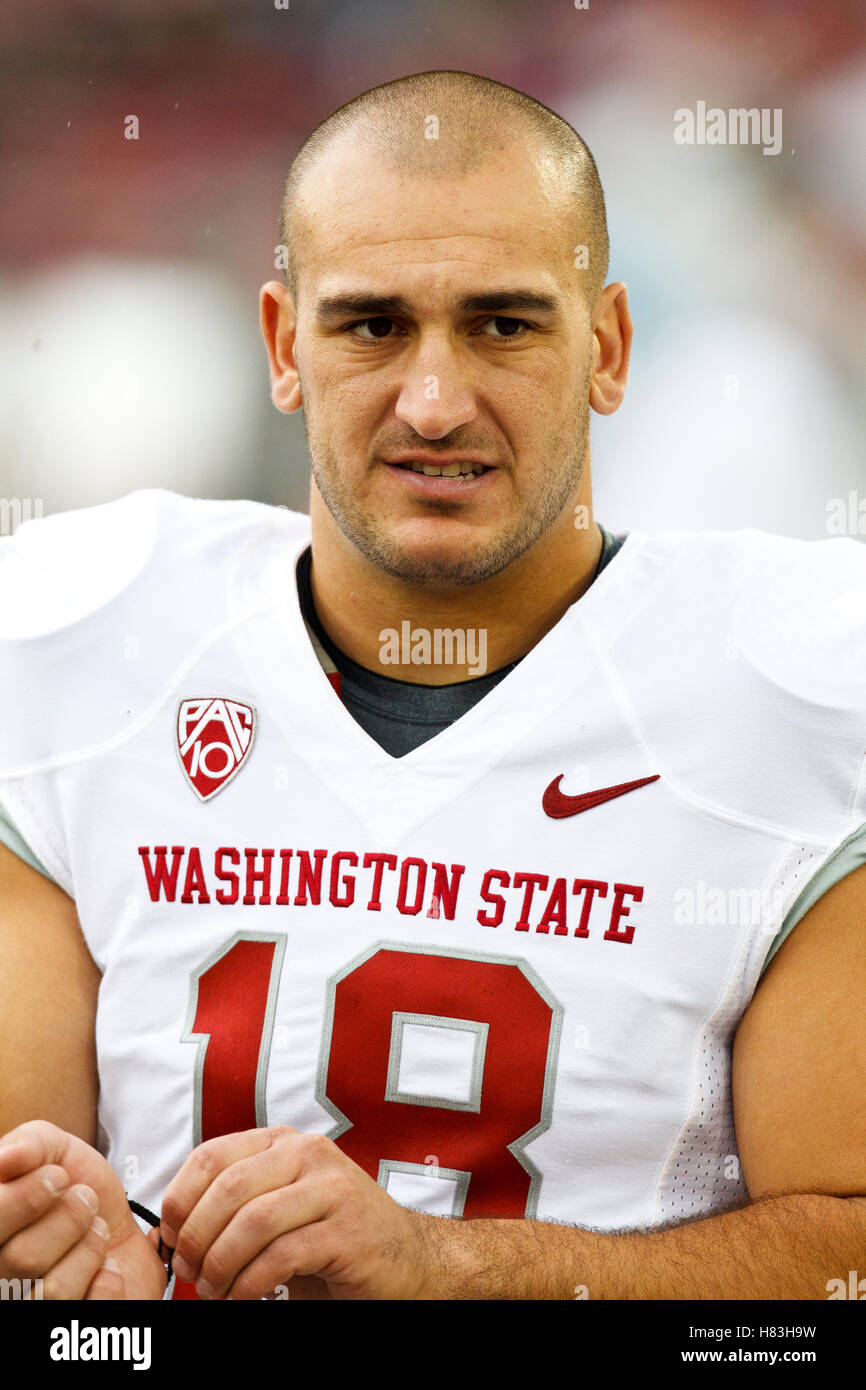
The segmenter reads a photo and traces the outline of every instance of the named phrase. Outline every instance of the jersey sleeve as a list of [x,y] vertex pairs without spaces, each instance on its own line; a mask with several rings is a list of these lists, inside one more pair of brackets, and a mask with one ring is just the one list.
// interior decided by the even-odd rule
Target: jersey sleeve
[[781,946],[810,909],[822,898],[827,891],[856,869],[866,866],[866,822],[842,842],[805,886],[787,914],[781,927],[771,944],[761,971],[761,977]]
[[26,863],[47,878],[52,878],[45,867],[36,856],[16,826],[12,813],[6,809],[0,798],[0,842]]

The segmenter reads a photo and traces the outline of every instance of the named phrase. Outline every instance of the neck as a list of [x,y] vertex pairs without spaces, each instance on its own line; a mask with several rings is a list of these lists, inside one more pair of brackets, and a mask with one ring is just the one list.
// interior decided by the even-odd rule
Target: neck
[[[527,654],[591,584],[601,555],[602,537],[593,520],[588,466],[575,500],[586,512],[575,512],[570,505],[534,546],[505,570],[481,584],[448,588],[421,588],[387,574],[364,556],[340,531],[314,485],[311,498],[313,595],[319,620],[335,644],[349,657],[368,669],[393,678],[423,685],[443,685],[493,672]],[[465,636],[453,639],[434,636],[447,629]],[[577,528],[574,519],[577,514],[586,523]]]

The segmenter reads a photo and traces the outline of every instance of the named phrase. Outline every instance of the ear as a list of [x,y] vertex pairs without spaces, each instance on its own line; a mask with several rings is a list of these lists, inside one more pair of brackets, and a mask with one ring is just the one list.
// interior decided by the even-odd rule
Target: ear
[[593,409],[599,414],[611,414],[620,406],[625,391],[633,332],[633,327],[628,305],[626,287],[619,281],[606,287],[596,302],[592,315],[593,333],[593,369],[589,400]]
[[271,281],[263,286],[260,293],[260,323],[269,361],[272,402],[283,413],[294,413],[302,407],[300,384],[295,355],[296,321],[294,302],[288,289],[278,281]]

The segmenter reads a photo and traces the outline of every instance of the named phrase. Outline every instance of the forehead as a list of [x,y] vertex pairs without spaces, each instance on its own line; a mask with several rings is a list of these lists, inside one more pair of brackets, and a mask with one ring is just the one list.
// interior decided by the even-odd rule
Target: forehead
[[340,143],[326,151],[305,176],[296,203],[296,251],[305,276],[320,290],[332,275],[392,276],[397,270],[411,276],[446,274],[459,277],[461,267],[555,274],[571,266],[574,225],[561,164],[540,151],[536,142],[524,139],[488,153],[479,165],[464,172],[447,172],[437,151],[429,162],[436,172],[425,174],[422,154],[412,159],[413,169],[405,172],[363,146]]

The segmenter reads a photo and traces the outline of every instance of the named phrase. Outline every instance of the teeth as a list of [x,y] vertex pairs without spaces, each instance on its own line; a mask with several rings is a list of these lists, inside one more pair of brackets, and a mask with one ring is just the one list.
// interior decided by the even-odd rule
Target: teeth
[[469,462],[456,461],[447,465],[441,466],[414,461],[407,465],[411,470],[431,477],[464,478],[479,476],[484,470],[483,465],[475,465]]

